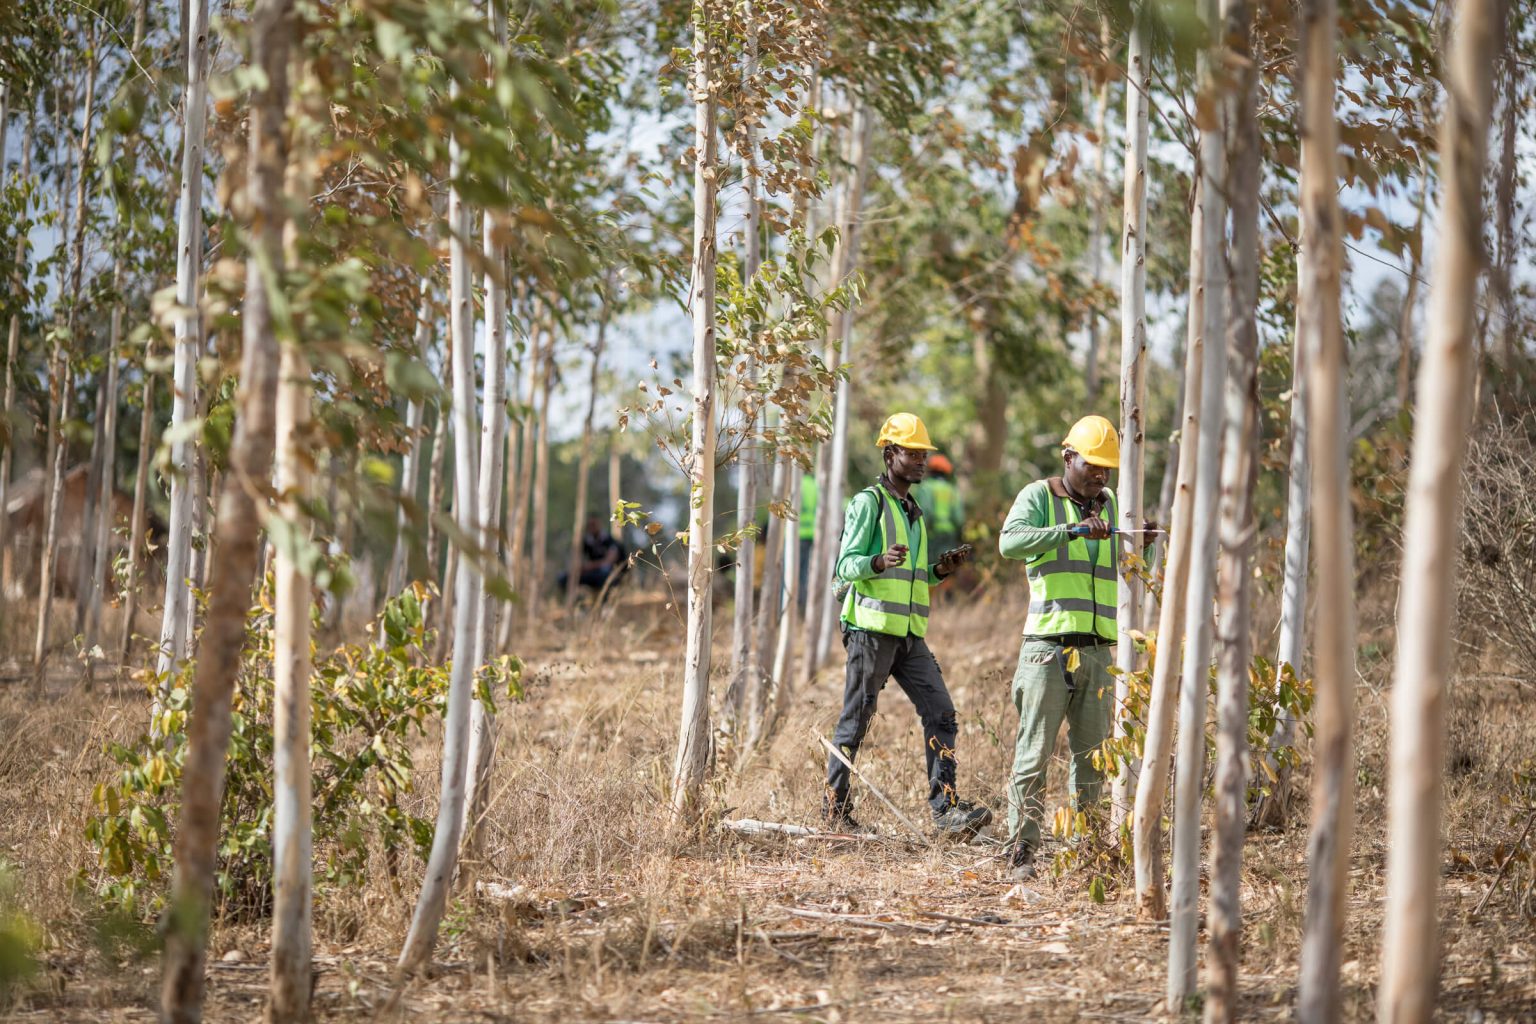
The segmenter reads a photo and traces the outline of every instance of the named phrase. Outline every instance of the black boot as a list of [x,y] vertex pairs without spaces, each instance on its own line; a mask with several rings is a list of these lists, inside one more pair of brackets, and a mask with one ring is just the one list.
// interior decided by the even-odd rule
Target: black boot
[[992,811],[985,806],[958,800],[950,805],[947,810],[934,816],[935,826],[942,835],[968,841],[993,820]]

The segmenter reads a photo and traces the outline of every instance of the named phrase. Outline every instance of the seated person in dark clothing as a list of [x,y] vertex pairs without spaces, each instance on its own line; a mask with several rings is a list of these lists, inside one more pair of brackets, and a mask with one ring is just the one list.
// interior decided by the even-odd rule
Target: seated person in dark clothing
[[[624,544],[610,534],[604,523],[596,517],[589,517],[586,522],[582,542],[582,560],[579,585],[600,591],[612,576],[615,583],[627,569]],[[563,591],[566,587],[570,576],[567,570],[558,575],[558,588]]]

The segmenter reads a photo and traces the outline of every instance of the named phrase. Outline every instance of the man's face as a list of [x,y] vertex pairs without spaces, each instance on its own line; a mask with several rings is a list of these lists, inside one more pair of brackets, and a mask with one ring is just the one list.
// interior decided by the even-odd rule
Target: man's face
[[888,463],[892,479],[900,479],[912,483],[921,481],[926,475],[929,451],[921,449],[911,449],[896,445],[891,445]]
[[587,536],[596,536],[601,534],[605,531],[602,522],[595,517],[587,518],[585,529]]
[[1098,498],[1107,485],[1110,471],[1108,468],[1091,464],[1076,452],[1068,451],[1065,455],[1065,477],[1067,485],[1076,494],[1086,499],[1091,500]]

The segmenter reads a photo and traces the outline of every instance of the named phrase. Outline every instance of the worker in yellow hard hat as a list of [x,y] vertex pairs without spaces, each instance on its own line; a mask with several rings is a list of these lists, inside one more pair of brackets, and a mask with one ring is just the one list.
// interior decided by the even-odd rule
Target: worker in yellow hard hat
[[1113,424],[1103,416],[1090,415],[1076,421],[1062,442],[1063,475],[1029,483],[1017,496],[1000,535],[1001,556],[1024,561],[1032,596],[1011,693],[1019,718],[1009,790],[1010,867],[1015,881],[1031,878],[1040,841],[1046,767],[1064,719],[1067,724],[1071,758],[1069,772],[1074,804],[1081,807],[1099,800],[1104,772],[1093,764],[1093,753],[1105,740],[1110,730],[1114,685],[1108,670],[1117,636],[1118,558],[1111,536],[1118,512],[1115,495],[1108,485],[1109,473],[1119,466],[1119,437]]
[[968,839],[993,819],[989,808],[959,800],[955,791],[958,718],[939,667],[926,642],[930,590],[970,559],[970,547],[951,548],[930,562],[925,516],[910,489],[925,477],[929,455],[936,450],[921,419],[911,413],[898,413],[887,418],[877,437],[886,469],[874,484],[855,495],[848,504],[835,571],[837,585],[848,585],[841,612],[843,644],[847,653],[844,704],[833,739],[843,757],[829,756],[823,813],[827,826],[844,831],[863,831],[852,815],[850,767],[865,736],[884,685],[893,676],[916,709],[922,725],[931,814],[939,833]]

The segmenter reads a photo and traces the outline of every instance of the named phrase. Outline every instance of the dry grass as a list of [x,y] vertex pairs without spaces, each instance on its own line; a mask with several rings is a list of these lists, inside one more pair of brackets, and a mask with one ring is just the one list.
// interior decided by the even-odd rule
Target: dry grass
[[[634,602],[606,621],[543,631],[544,645],[529,651],[529,698],[503,716],[485,856],[474,875],[499,893],[454,904],[439,948],[436,976],[408,984],[391,1019],[418,1021],[931,1020],[1142,1020],[1162,1013],[1165,930],[1134,920],[1131,896],[1113,886],[1104,906],[1087,898],[1087,876],[1045,878],[1012,896],[995,845],[933,846],[907,841],[897,820],[870,798],[860,812],[890,838],[867,844],[676,835],[667,830],[667,782],[676,735],[681,631],[661,608]],[[44,702],[14,688],[0,699],[0,815],[4,857],[17,867],[25,911],[48,926],[43,974],[9,1008],[14,1020],[152,1020],[156,962],[104,940],[101,915],[73,883],[92,858],[82,836],[92,786],[112,770],[102,746],[135,735],[145,716],[143,695],[129,686],[53,692]],[[1536,759],[1536,722],[1524,684],[1462,681],[1454,694],[1443,1000],[1445,1019],[1524,1020],[1536,1016],[1536,940],[1519,897],[1532,878],[1530,861],[1514,865],[1480,917],[1471,917],[1517,834],[1522,815],[1512,773]],[[961,792],[1001,811],[1014,725],[1007,694],[1022,609],[985,603],[942,608],[933,643],[961,711]],[[326,893],[317,908],[318,1018],[345,1021],[372,1014],[389,1000],[391,966],[409,916],[419,864],[407,866],[405,892],[393,892],[382,869],[365,889]],[[1306,893],[1305,834],[1252,835],[1246,853],[1244,1019],[1288,1018]],[[1361,657],[1359,771],[1360,793],[1346,977],[1349,1020],[1371,1018],[1382,895],[1386,687],[1390,657]],[[811,824],[819,804],[824,757],[812,731],[830,732],[842,692],[835,669],[799,696],[770,748],[736,768],[724,750],[715,800],[729,814]],[[905,698],[891,685],[858,765],[913,819],[922,822],[921,735]],[[208,1020],[252,1021],[263,1006],[266,935],[261,927],[216,928]],[[1390,605],[1361,608],[1362,638],[1390,649]],[[418,809],[430,812],[436,798],[434,743],[419,751]],[[839,919],[796,917],[794,910],[844,916]],[[1060,796],[1064,772],[1058,764],[1051,783]]]

